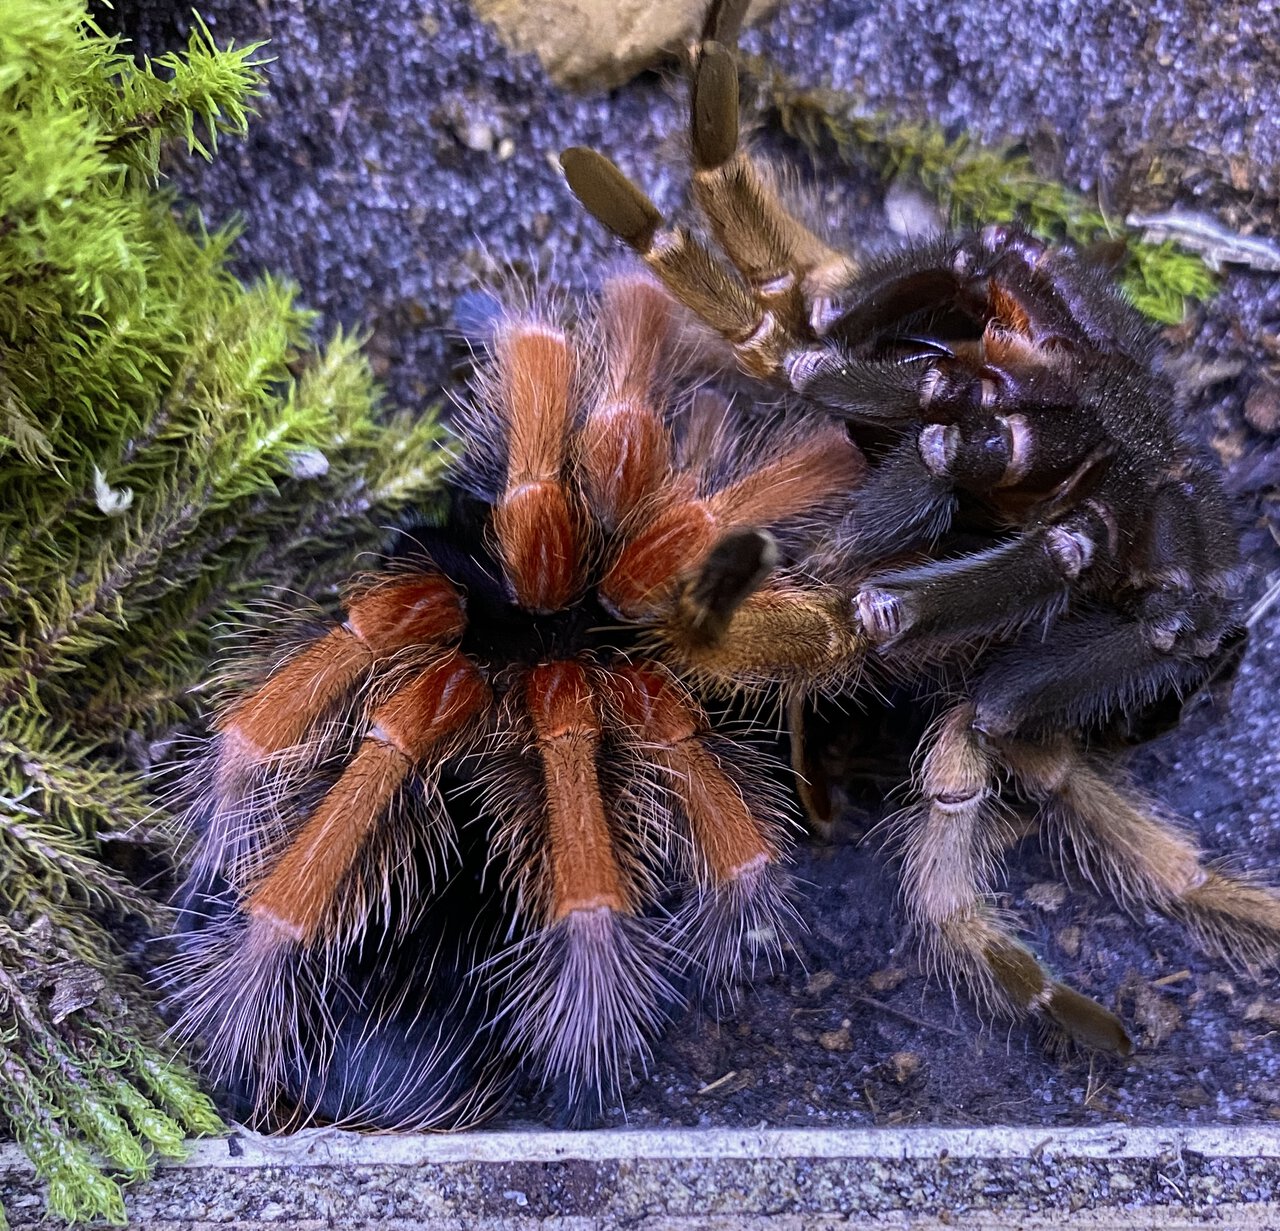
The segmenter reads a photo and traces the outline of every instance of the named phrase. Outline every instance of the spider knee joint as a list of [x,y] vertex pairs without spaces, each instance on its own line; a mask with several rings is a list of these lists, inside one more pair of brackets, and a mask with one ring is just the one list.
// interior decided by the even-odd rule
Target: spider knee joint
[[930,802],[934,810],[944,813],[959,813],[969,811],[987,799],[992,793],[990,788],[985,785],[966,790],[955,790],[939,792],[933,796]]
[[1176,617],[1170,617],[1150,624],[1147,630],[1147,639],[1154,649],[1162,653],[1174,652],[1185,629],[1184,621]]
[[1082,530],[1056,526],[1048,530],[1045,537],[1045,548],[1066,580],[1073,580],[1089,567],[1094,557],[1095,546],[1092,538]]
[[918,446],[921,457],[927,469],[935,476],[946,477],[951,473],[959,450],[960,438],[959,430],[955,425],[929,424],[921,430],[918,440]]
[[901,634],[907,621],[901,598],[887,590],[871,587],[858,591],[854,599],[856,614],[872,643],[886,642]]

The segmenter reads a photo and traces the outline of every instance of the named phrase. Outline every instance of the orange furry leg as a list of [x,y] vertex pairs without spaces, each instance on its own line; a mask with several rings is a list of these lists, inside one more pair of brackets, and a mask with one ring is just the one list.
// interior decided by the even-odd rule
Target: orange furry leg
[[659,766],[666,787],[688,821],[697,894],[681,921],[681,944],[708,987],[722,987],[737,975],[744,950],[779,950],[790,908],[778,873],[783,858],[779,833],[788,818],[763,786],[752,801],[707,742],[708,722],[698,703],[660,666],[649,664],[616,667],[605,675],[601,685],[618,724],[643,746],[644,755]]
[[440,648],[460,638],[466,622],[462,601],[456,589],[438,573],[381,576],[352,590],[346,600],[346,620],[284,662],[261,686],[234,704],[215,721],[208,765],[192,776],[192,786],[204,796],[196,810],[204,816],[204,831],[192,863],[197,876],[219,875],[241,890],[262,874],[262,854],[287,835],[288,823],[279,806],[330,750],[326,735],[336,732],[342,724],[322,724],[341,702],[349,699],[368,670],[381,660],[409,647]]
[[508,462],[506,484],[493,512],[493,522],[502,558],[521,605],[532,611],[551,612],[566,606],[579,586],[580,536],[577,513],[563,477],[573,412],[574,362],[569,340],[562,329],[543,323],[517,321],[499,335],[496,345],[496,367],[499,396],[508,431]]
[[706,502],[691,497],[691,484],[677,481],[655,506],[655,513],[626,543],[609,568],[600,586],[601,595],[614,611],[625,619],[642,619],[658,607],[683,571],[697,564],[712,546],[716,529],[713,513]]
[[488,707],[492,695],[476,666],[455,650],[394,693],[372,713],[369,731],[352,761],[267,876],[252,891],[243,909],[254,919],[268,921],[281,934],[298,943],[311,943],[334,917],[334,901],[396,790],[417,764],[458,733]]
[[327,1013],[333,952],[359,931],[364,888],[351,877],[399,786],[418,762],[446,755],[467,728],[490,704],[490,690],[473,664],[457,650],[449,650],[388,697],[370,716],[370,726],[353,760],[301,828],[284,838],[282,853],[264,868],[278,847],[258,836],[243,867],[225,873],[240,893],[236,910],[207,932],[200,946],[175,961],[183,984],[174,1031],[181,1039],[202,1039],[208,1066],[227,1077],[251,1076],[259,1114],[266,1114],[299,1072],[324,1073],[330,1041]]
[[668,598],[679,578],[697,569],[718,538],[731,529],[749,527],[764,529],[797,516],[818,514],[825,505],[844,496],[865,474],[865,461],[843,427],[832,425],[823,427],[705,499],[693,498],[691,478],[682,475],[654,505],[654,514],[633,533],[607,571],[600,592],[619,614],[632,620],[650,617]]
[[661,1005],[675,997],[663,974],[663,960],[642,920],[635,918],[638,893],[615,850],[603,804],[596,764],[603,732],[598,703],[588,671],[575,661],[558,661],[534,668],[526,681],[525,698],[542,767],[545,796],[547,887],[544,924],[515,955],[506,976],[515,1039],[539,1061],[547,1081],[566,1082],[570,1108],[577,1109],[619,1094],[623,1065],[647,1057],[653,1035],[662,1020]]
[[603,805],[596,764],[602,734],[596,698],[586,671],[577,662],[564,661],[539,666],[530,673],[525,691],[542,765],[546,793],[548,857],[553,888],[550,900],[550,921],[554,923],[573,911],[603,909],[630,912],[635,894],[626,884],[615,856]]
[[605,528],[612,530],[661,487],[670,469],[671,438],[659,407],[658,395],[664,376],[662,367],[667,339],[672,329],[673,304],[667,293],[646,277],[617,277],[604,285],[598,322],[603,338],[603,367],[600,392],[588,412],[577,439],[579,466],[592,509]]
[[840,499],[865,476],[866,462],[842,425],[829,424],[819,427],[768,462],[756,468],[710,497],[708,501],[720,530],[742,527],[765,529],[789,518],[818,511],[831,501]]
[[708,722],[697,705],[666,671],[652,665],[619,667],[607,673],[605,686],[608,698],[620,718],[663,769],[669,786],[687,815],[702,878],[716,884],[729,881],[778,858],[780,850],[766,828],[752,815],[741,790],[726,774],[717,757],[700,741]]
[[213,724],[221,737],[217,773],[221,780],[297,744],[321,712],[353,685],[361,673],[374,661],[411,645],[444,645],[460,637],[466,622],[459,593],[442,575],[422,574],[375,583],[348,599],[346,621],[290,659],[259,688],[233,706]]

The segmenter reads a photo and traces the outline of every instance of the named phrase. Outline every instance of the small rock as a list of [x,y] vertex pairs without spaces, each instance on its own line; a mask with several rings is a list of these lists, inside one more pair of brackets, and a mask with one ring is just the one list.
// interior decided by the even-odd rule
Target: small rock
[[1253,386],[1246,398],[1244,408],[1244,417],[1247,423],[1257,431],[1266,434],[1280,434],[1280,385],[1264,378]]
[[1264,998],[1257,998],[1244,1009],[1243,1020],[1250,1022],[1260,1021],[1268,1025],[1280,1027],[1280,1004]]
[[905,1084],[918,1073],[922,1065],[922,1059],[918,1054],[908,1051],[900,1051],[891,1055],[887,1062],[888,1069],[893,1081],[900,1085]]
[[884,209],[887,223],[894,233],[908,240],[926,239],[943,233],[947,227],[946,216],[936,201],[911,180],[898,176],[890,184],[885,194]]
[[493,126],[486,118],[476,113],[465,100],[455,97],[444,105],[444,117],[449,129],[463,146],[475,152],[486,153],[493,151],[498,139]]
[[1184,1108],[1191,1109],[1203,1108],[1213,1105],[1214,1099],[1202,1085],[1192,1085],[1178,1090],[1175,1095],[1175,1099],[1178,1105]]
[[464,146],[476,152],[486,153],[492,150],[496,139],[492,126],[483,120],[472,119],[454,126],[455,134]]
[[1040,882],[1029,887],[1024,896],[1028,904],[1050,913],[1058,911],[1065,902],[1067,894],[1065,886],[1055,882]]
[[1182,1024],[1182,1011],[1176,1000],[1153,987],[1134,970],[1130,970],[1118,991],[1122,1009],[1127,1009],[1129,1015],[1142,1032],[1144,1046],[1160,1047]]
[[908,977],[905,970],[890,967],[874,972],[866,980],[870,988],[877,992],[887,992],[895,989]]
[[290,475],[295,479],[308,480],[322,477],[328,473],[330,464],[326,455],[318,449],[310,448],[291,451],[287,455]]
[[824,970],[813,973],[806,982],[804,990],[806,995],[815,997],[820,996],[830,989],[837,979],[834,971]]
[[[696,35],[706,6],[681,0],[474,0],[474,7],[481,18],[493,24],[502,40],[515,52],[535,52],[549,74],[561,85],[618,85],[654,61],[660,52]],[[754,20],[773,7],[775,0],[756,0],[750,7],[747,21]]]
[[1058,946],[1066,956],[1074,959],[1079,956],[1082,942],[1082,928],[1073,925],[1059,929],[1055,937]]
[[851,1022],[845,1018],[839,1029],[822,1032],[818,1037],[819,1045],[829,1052],[843,1052],[851,1050],[852,1044],[850,1029]]

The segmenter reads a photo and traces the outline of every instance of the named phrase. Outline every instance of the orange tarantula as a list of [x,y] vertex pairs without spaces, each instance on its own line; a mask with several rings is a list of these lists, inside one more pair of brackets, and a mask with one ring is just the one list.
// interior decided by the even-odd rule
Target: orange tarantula
[[908,912],[936,965],[967,980],[987,1007],[1092,1046],[1128,1053],[1131,1041],[1115,1015],[1048,974],[990,901],[1011,801],[1031,803],[1054,844],[1075,855],[1089,878],[1131,906],[1153,906],[1185,922],[1203,942],[1237,962],[1280,953],[1280,897],[1205,865],[1192,839],[1100,769],[1089,745],[1105,733],[1136,730],[1230,664],[1242,641],[1236,537],[1214,469],[1176,420],[1174,391],[1154,372],[1151,334],[1101,271],[1075,252],[1049,247],[1012,226],[948,237],[866,264],[827,245],[789,211],[769,175],[739,145],[734,5],[715,3],[693,57],[691,113],[692,194],[723,257],[685,226],[670,227],[641,190],[601,154],[575,147],[561,157],[570,186],[589,212],[638,254],[675,297],[728,342],[742,371],[846,423],[870,467],[843,522],[819,549],[827,580],[840,576],[870,661],[915,680],[934,721],[919,750],[915,800],[895,820]]
[[864,461],[842,426],[814,418],[754,427],[725,399],[676,376],[690,321],[658,284],[640,274],[609,281],[593,314],[568,322],[547,308],[509,312],[496,326],[460,428],[466,443],[448,526],[409,535],[394,564],[349,586],[340,620],[299,645],[221,713],[195,783],[192,815],[202,829],[185,895],[188,934],[174,968],[179,1033],[202,1040],[208,1065],[265,1124],[310,1118],[423,1127],[478,1118],[506,1087],[502,1057],[517,1055],[574,1108],[589,1108],[617,1088],[621,1068],[641,1057],[684,984],[714,992],[732,981],[741,963],[778,948],[789,910],[783,876],[789,803],[769,778],[762,749],[718,731],[700,697],[780,682],[800,689],[837,681],[858,662],[862,638],[846,596],[805,576],[804,544],[823,520],[842,517]]

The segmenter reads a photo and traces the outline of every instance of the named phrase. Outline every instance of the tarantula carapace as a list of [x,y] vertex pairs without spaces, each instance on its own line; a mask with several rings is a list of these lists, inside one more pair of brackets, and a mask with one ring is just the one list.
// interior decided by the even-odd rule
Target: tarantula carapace
[[846,423],[870,464],[845,519],[817,553],[822,574],[842,581],[874,660],[918,680],[935,720],[920,749],[915,801],[895,819],[908,911],[936,964],[967,979],[987,1006],[1092,1045],[1127,1053],[1131,1043],[1116,1016],[1048,975],[992,904],[991,890],[1005,839],[1005,800],[1030,801],[1055,845],[1071,849],[1089,877],[1132,907],[1151,905],[1185,921],[1201,939],[1230,958],[1275,957],[1280,939],[1280,899],[1270,891],[1206,867],[1191,839],[1097,766],[1089,741],[1103,728],[1135,723],[1147,709],[1199,687],[1240,641],[1238,547],[1216,474],[1177,422],[1173,390],[1155,371],[1151,334],[1100,271],[1079,253],[1047,246],[1011,225],[939,239],[886,259],[863,263],[823,242],[786,207],[770,173],[740,147],[731,6],[715,4],[692,60],[693,196],[724,259],[687,227],[668,227],[654,205],[614,164],[589,149],[568,149],[561,158],[571,188],[592,215],[639,254],[670,292],[730,344],[741,370]]
[[639,1058],[682,987],[715,992],[731,983],[741,963],[779,948],[789,910],[783,876],[789,803],[766,771],[769,754],[732,725],[717,725],[699,698],[772,684],[834,682],[858,664],[862,638],[845,595],[806,576],[804,546],[822,520],[842,518],[865,463],[843,428],[817,418],[755,425],[712,388],[680,379],[687,315],[645,274],[609,281],[595,311],[567,321],[546,307],[509,312],[496,324],[460,427],[466,444],[447,525],[414,533],[394,564],[351,585],[340,621],[306,640],[221,713],[196,785],[192,816],[202,829],[186,894],[192,930],[174,967],[179,1031],[202,1041],[210,1067],[250,1100],[260,1123],[312,1118],[425,1127],[475,1118],[501,1093],[514,1055],[579,1108],[613,1094],[622,1067]]

